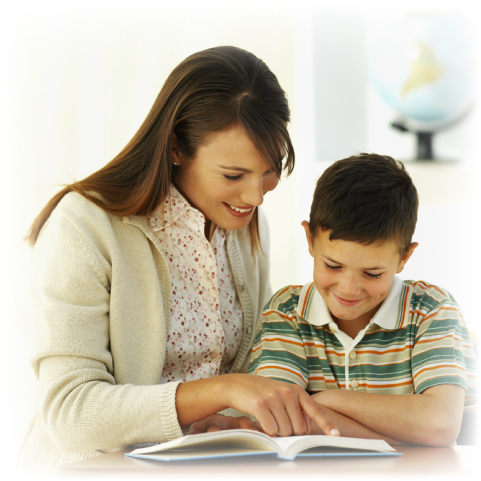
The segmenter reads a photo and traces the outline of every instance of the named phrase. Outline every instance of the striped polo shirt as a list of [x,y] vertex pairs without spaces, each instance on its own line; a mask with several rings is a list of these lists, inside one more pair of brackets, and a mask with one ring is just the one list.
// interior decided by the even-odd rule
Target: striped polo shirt
[[396,275],[389,293],[368,325],[354,339],[338,329],[323,299],[312,283],[301,286],[289,286],[278,291],[265,307],[261,327],[256,337],[249,369],[250,373],[298,384],[311,393],[329,389],[353,389],[361,392],[389,394],[406,394],[421,393],[427,388],[442,384],[455,384],[463,387],[467,391],[466,404],[474,402],[476,379],[475,355],[471,340],[462,315],[453,297],[445,290],[422,281],[403,281]]

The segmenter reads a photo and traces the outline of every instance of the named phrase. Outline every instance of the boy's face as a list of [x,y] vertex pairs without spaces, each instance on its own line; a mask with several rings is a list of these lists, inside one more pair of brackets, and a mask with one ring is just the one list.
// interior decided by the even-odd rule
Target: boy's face
[[[341,329],[350,331],[354,330],[358,332],[367,325],[379,308],[382,302],[388,295],[395,275],[403,270],[405,264],[418,244],[413,242],[405,255],[401,258],[397,244],[391,241],[366,245],[356,242],[340,240],[329,240],[330,231],[318,231],[313,238],[306,220],[302,224],[306,232],[310,253],[314,259],[314,282],[318,291],[323,298],[333,318]],[[352,329],[343,329],[350,326]]]

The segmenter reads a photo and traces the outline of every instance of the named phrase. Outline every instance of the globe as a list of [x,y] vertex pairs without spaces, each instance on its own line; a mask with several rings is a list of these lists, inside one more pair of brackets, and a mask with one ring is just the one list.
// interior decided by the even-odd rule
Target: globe
[[472,32],[468,23],[460,14],[432,13],[412,13],[397,24],[391,26],[388,33],[382,36],[372,52],[369,69],[371,81],[383,100],[401,115],[414,130],[423,131],[433,131],[458,119],[467,111],[474,102],[475,96],[475,52]]

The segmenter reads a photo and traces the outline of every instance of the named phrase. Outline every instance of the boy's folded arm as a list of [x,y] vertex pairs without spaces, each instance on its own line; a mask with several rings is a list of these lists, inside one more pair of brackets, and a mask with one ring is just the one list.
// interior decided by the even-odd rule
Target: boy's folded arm
[[[348,437],[372,439],[383,439],[391,445],[401,445],[408,444],[396,439],[395,439],[377,432],[356,421],[325,406],[322,406],[323,409],[332,421],[333,421],[340,432],[341,436]],[[318,427],[314,421],[311,422],[310,435],[321,435],[325,433]]]
[[333,389],[320,392],[313,395],[313,399],[324,407],[331,409],[355,421],[377,433],[406,443],[435,446],[448,446],[456,440],[461,426],[465,395],[465,391],[461,386],[445,384],[432,387],[427,389],[420,394],[403,395],[383,394],[375,394]]

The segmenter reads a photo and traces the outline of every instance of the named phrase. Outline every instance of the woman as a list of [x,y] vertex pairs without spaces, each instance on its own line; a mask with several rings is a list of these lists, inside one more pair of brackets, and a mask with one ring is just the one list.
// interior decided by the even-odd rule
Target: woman
[[294,166],[294,152],[286,127],[290,115],[285,95],[269,68],[254,55],[235,47],[218,47],[189,56],[171,73],[142,126],[122,152],[110,163],[82,181],[67,186],[50,201],[32,225],[29,238],[34,248],[33,264],[34,334],[37,346],[33,364],[39,380],[41,404],[22,451],[21,463],[30,458],[52,466],[145,442],[162,442],[181,436],[191,424],[198,422],[195,431],[254,426],[248,418],[215,415],[228,407],[255,416],[263,430],[274,435],[304,434],[309,428],[304,412],[330,433],[334,426],[307,394],[293,385],[244,374],[262,308],[269,297],[267,226],[258,209],[266,193],[275,188],[284,169],[289,174]]

